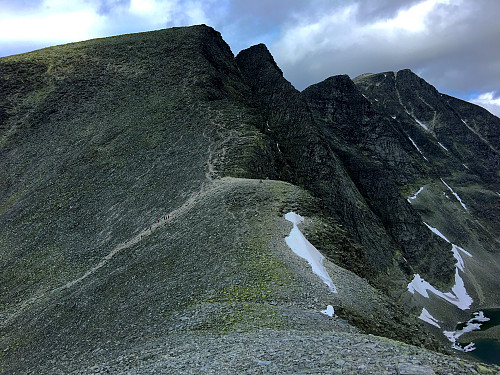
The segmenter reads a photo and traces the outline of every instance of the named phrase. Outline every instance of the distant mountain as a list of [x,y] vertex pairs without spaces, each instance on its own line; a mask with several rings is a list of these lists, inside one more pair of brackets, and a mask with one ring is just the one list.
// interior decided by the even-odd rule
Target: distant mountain
[[[104,38],[59,46],[0,59],[0,368],[5,374],[166,373],[324,372],[399,373],[498,371],[494,365],[481,365],[423,349],[460,355],[470,341],[455,326],[479,309],[500,307],[500,179],[500,119],[477,106],[443,94],[409,70],[363,75],[352,80],[347,76],[334,76],[298,92],[286,79],[263,43],[242,51],[235,57],[218,32],[204,25]],[[299,255],[316,248],[313,270]],[[304,218],[294,225],[284,216],[291,211]]]

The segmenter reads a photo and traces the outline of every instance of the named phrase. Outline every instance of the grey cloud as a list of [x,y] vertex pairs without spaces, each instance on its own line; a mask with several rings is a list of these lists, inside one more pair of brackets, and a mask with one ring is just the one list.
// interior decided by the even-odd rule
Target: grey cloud
[[109,14],[120,8],[128,8],[130,5],[130,0],[99,0],[98,3],[98,13],[102,15],[104,15]]
[[235,0],[227,2],[228,8],[225,17],[221,18],[220,14],[213,14],[218,10],[214,8],[211,9],[212,17],[215,21],[214,27],[220,31],[235,53],[254,44],[263,43],[269,44],[278,35],[282,25],[292,18],[294,13],[305,13],[310,9],[310,3],[300,0],[252,1],[241,0]]
[[423,0],[381,0],[377,1],[369,0],[360,0],[352,3],[357,3],[359,11],[357,17],[360,22],[372,22],[375,20],[391,18],[395,17],[399,11],[408,9]]
[[[434,14],[427,19],[427,34],[403,34],[384,38],[384,34],[367,36],[344,47],[334,44],[310,53],[300,60],[292,63],[279,54],[278,42],[270,48],[287,78],[300,90],[335,74],[347,74],[353,77],[363,73],[389,71],[410,68],[444,93],[465,97],[472,91],[482,92],[493,91],[500,91],[500,50],[497,46],[500,33],[500,24],[497,20],[500,15],[500,2],[491,0],[471,1],[463,1],[462,6],[439,6]],[[356,19],[373,23],[376,18],[382,19],[393,17],[401,9],[408,9],[416,1],[406,1],[401,8],[393,1],[378,2],[366,0],[360,0]],[[341,37],[350,30],[337,30],[332,27],[323,31],[330,38]],[[351,27],[363,26],[359,24]]]
[[[299,13],[305,11],[310,12],[319,5],[315,5],[313,9],[309,2],[298,0],[287,0],[263,1],[233,0],[229,5],[231,13],[238,14],[239,17],[248,18],[253,18],[258,17],[264,23],[275,24],[284,22],[294,13]],[[322,0],[318,4],[324,3]]]

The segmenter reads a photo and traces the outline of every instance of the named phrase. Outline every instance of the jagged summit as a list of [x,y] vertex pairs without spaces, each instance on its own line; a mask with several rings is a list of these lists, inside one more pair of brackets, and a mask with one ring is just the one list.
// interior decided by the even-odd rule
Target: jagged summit
[[281,70],[276,63],[273,57],[265,44],[262,43],[255,45],[241,51],[240,51],[236,57],[237,61],[243,65],[247,66],[252,65],[263,66],[270,65],[274,67],[274,69],[282,74]]
[[297,91],[290,82],[284,79],[282,70],[279,68],[270,52],[264,44],[259,44],[240,51],[236,57],[236,62],[251,88],[256,92],[271,88],[279,95],[278,91],[282,91],[285,93],[293,93]]
[[[363,75],[352,80],[345,75],[331,77],[300,92],[289,83],[263,43],[242,51],[235,57],[219,33],[205,24],[73,43],[0,59],[0,313],[1,341],[0,368],[3,373],[75,374],[80,373],[197,373],[204,370],[233,373],[265,369],[279,374],[299,370],[307,372],[359,371],[360,362],[369,373],[402,372],[418,358],[422,371],[453,373],[476,371],[473,363],[428,351],[421,347],[453,353],[443,331],[455,332],[457,321],[467,321],[474,310],[500,306],[498,183],[499,119],[472,105],[437,92],[431,85],[409,71]],[[333,291],[287,243],[305,237],[298,247],[314,254],[314,264],[338,291]],[[465,346],[470,341],[465,334],[453,344]],[[301,218],[293,226],[285,215]]]

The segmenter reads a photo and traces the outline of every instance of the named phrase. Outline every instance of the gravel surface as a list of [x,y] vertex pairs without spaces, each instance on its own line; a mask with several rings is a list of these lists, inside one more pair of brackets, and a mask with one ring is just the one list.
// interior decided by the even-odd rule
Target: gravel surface
[[123,353],[112,362],[96,363],[71,371],[67,368],[58,370],[52,369],[47,373],[56,374],[170,374],[355,374],[500,374],[500,366],[487,366],[432,352],[419,348],[376,336],[341,332],[310,332],[263,330],[256,332],[222,335],[191,333],[171,335],[162,340],[151,343],[137,351]]

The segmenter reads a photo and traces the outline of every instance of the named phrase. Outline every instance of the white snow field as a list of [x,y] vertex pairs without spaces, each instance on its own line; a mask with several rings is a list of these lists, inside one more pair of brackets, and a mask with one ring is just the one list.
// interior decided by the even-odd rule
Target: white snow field
[[327,285],[332,293],[337,293],[337,289],[324,266],[323,263],[324,256],[306,239],[299,229],[297,225],[305,219],[303,217],[293,212],[290,212],[285,215],[285,219],[293,223],[293,227],[289,235],[285,239],[286,244],[290,247],[295,254],[308,261],[311,266],[314,273],[320,277],[323,282]]

